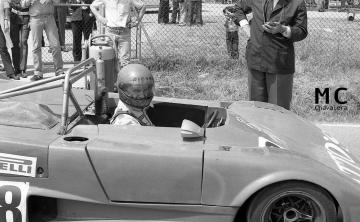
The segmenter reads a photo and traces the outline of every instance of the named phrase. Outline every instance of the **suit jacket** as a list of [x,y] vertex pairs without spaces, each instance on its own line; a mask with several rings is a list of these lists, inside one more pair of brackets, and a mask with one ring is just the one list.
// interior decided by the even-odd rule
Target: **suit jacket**
[[262,27],[265,21],[264,10],[265,4],[267,0],[239,0],[235,6],[235,13],[238,20],[246,19],[246,14],[253,12],[253,18],[250,23],[251,35],[246,48],[246,56],[248,68],[264,72],[278,74],[291,74],[295,72],[295,63],[294,42],[303,40],[307,35],[307,13],[304,0],[279,0],[267,21],[279,22],[284,25],[290,26],[291,30],[291,35],[289,39],[279,33],[275,35],[264,31]]

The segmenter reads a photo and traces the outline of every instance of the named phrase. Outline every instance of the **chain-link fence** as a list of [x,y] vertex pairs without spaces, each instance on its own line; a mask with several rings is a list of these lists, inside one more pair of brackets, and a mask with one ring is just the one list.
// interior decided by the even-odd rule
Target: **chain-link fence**
[[[193,21],[189,21],[183,26],[179,22],[179,16],[171,13],[179,12],[179,10],[172,10],[174,5],[180,0],[170,0],[169,8],[166,12],[161,14],[165,20],[159,20],[159,0],[145,0],[147,7],[147,11],[139,28],[141,30],[132,29],[132,58],[152,59],[155,58],[167,58],[172,57],[191,60],[204,57],[211,58],[228,57],[226,43],[223,9],[227,6],[233,4],[232,0],[225,0],[208,2],[207,0],[199,1],[200,9],[189,13],[195,13],[200,12],[201,20],[197,20],[195,14]],[[303,41],[296,44],[298,52],[296,57],[302,59],[311,57],[316,60],[325,60],[330,57],[342,59],[355,58],[359,57],[359,29],[360,16],[357,15],[357,7],[359,3],[352,0],[344,1],[320,1],[310,0],[307,2],[308,10],[308,24],[309,36]],[[59,6],[66,14],[66,19],[63,58],[65,62],[70,63],[74,61],[74,56],[83,42],[86,36],[76,33],[77,29],[84,31],[91,32],[95,36],[99,32],[93,17],[89,17],[89,22],[79,21],[70,21],[76,10],[73,6],[67,5],[65,6]],[[240,28],[239,35],[239,47],[240,57],[244,55],[246,43],[246,37]],[[45,62],[51,62],[52,58],[47,47],[48,45],[46,38],[43,53]],[[197,0],[184,0],[187,7],[192,7],[190,3]],[[168,22],[167,24],[159,23],[159,21]],[[81,39],[74,40],[74,36]],[[351,20],[352,16],[356,19]],[[137,40],[139,44],[135,44]]]

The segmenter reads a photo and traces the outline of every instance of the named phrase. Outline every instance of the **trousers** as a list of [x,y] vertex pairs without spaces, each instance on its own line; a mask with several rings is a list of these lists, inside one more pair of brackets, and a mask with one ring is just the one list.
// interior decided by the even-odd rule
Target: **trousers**
[[[58,6],[56,7],[55,8],[55,13],[54,13],[56,24],[57,25],[59,38],[60,46],[65,46],[65,27],[66,21],[67,7],[62,6]],[[66,3],[66,1],[61,1],[61,3]]]
[[172,2],[173,6],[171,18],[171,22],[174,23],[176,23],[177,18],[181,17],[180,16],[180,12],[179,7],[180,2],[179,1],[181,0],[173,0]]
[[29,19],[30,19],[29,15],[18,15],[12,12],[11,11],[10,20],[10,33],[11,39],[13,43],[12,54],[13,65],[15,70],[18,71],[26,71],[27,67],[28,49],[28,39],[30,30],[29,23]]
[[130,63],[131,55],[131,29],[127,28],[125,28],[120,32],[122,33],[115,34],[108,31],[110,30],[107,31],[109,35],[113,38],[115,42],[115,46],[118,64],[118,70],[127,65]]
[[0,54],[3,65],[7,75],[11,75],[14,74],[14,67],[13,69],[11,58],[7,48],[5,36],[3,31],[0,25]]
[[284,108],[289,110],[292,97],[293,79],[293,74],[275,74],[258,71],[253,69],[249,69],[248,79],[249,95],[249,100],[253,101],[257,101],[266,102],[278,105]]
[[227,51],[231,58],[236,59],[240,58],[239,57],[239,38],[238,33],[237,31],[233,31],[231,32],[227,31],[226,33],[226,37]]
[[82,20],[78,21],[72,21],[71,24],[73,36],[73,57],[75,62],[81,61],[82,57],[82,43],[81,45],[82,40],[82,36],[84,36],[84,40],[88,40],[93,28],[94,24],[96,20],[94,16],[89,16],[89,13],[85,12],[81,12],[83,13]]
[[158,23],[169,23],[169,0],[160,0],[159,6],[158,19]]
[[43,75],[42,68],[42,54],[41,50],[42,44],[42,36],[44,29],[49,42],[52,53],[53,61],[54,62],[55,74],[63,72],[63,63],[60,45],[59,40],[58,31],[55,20],[53,15],[41,15],[39,16],[35,16],[30,19],[31,36],[33,44],[33,54],[34,70],[35,68],[34,74],[41,76]]

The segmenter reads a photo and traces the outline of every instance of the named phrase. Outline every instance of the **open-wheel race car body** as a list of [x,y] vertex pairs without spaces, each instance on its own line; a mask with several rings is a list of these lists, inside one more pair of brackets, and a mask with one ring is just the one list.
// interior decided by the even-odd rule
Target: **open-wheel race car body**
[[323,133],[319,128],[286,110],[274,105],[256,102],[231,102],[199,101],[156,97],[147,113],[155,126],[116,126],[108,124],[108,120],[97,112],[89,112],[100,99],[105,99],[108,112],[114,111],[118,100],[117,94],[110,93],[105,97],[99,96],[98,90],[72,89],[71,84],[85,75],[95,71],[93,59],[89,59],[68,71],[65,77],[55,77],[23,86],[16,82],[4,81],[0,83],[0,184],[0,221],[33,222],[50,221],[54,222],[85,221],[178,221],[231,222],[314,221],[319,222],[332,221],[357,222],[360,217],[360,169],[358,160],[333,138]]

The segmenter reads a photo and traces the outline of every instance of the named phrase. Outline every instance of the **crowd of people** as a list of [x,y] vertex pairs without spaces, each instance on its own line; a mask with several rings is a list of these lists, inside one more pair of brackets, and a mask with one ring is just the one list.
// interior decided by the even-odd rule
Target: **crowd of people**
[[201,26],[203,25],[202,12],[202,0],[172,0],[172,10],[171,19],[169,22],[170,5],[168,0],[160,0],[159,6],[158,21],[159,24],[177,24],[180,26],[184,26],[189,25],[187,26],[196,25]]
[[[225,16],[226,38],[228,52],[232,59],[239,58],[238,45],[238,31],[240,26],[249,38],[246,53],[247,66],[249,71],[248,79],[250,100],[274,103],[289,110],[292,94],[293,75],[295,68],[294,42],[303,40],[307,35],[307,20],[305,3],[301,0],[292,1],[284,0],[266,0],[265,4],[260,0],[240,0],[232,7],[226,7],[223,11]],[[34,74],[30,80],[34,81],[43,79],[41,50],[43,39],[43,30],[47,34],[53,59],[56,75],[64,74],[61,50],[65,51],[64,36],[65,28],[59,24],[64,24],[63,16],[67,14],[60,8],[56,9],[54,4],[64,3],[64,0],[0,0],[0,53],[6,73],[9,78],[16,79],[26,77],[27,57],[27,38],[31,36],[33,46]],[[145,13],[145,6],[142,0],[113,1],[105,0],[73,0],[69,3],[81,3],[90,5],[72,6],[73,13],[71,23],[73,34],[73,56],[75,61],[80,61],[82,57],[81,43],[82,38],[87,41],[96,20],[106,27],[106,33],[113,36],[118,63],[117,72],[130,63],[131,28],[138,26]],[[178,23],[182,25],[202,24],[201,7],[201,0],[173,0],[172,23]],[[169,0],[160,0],[158,23],[169,23]],[[248,21],[246,15],[250,12],[254,13],[253,19]],[[9,54],[8,48],[12,49],[12,59]],[[104,14],[100,13],[100,6],[103,6]],[[55,19],[57,17],[58,25]]]
[[[59,75],[64,74],[63,66],[62,51],[67,51],[65,44],[65,26],[68,7],[55,6],[55,4],[67,3],[86,4],[91,4],[93,0],[0,0],[0,53],[5,72],[8,78],[18,80],[27,77],[28,43],[28,39],[31,38],[34,69],[34,74],[31,78],[31,81],[36,81],[43,78],[43,70],[42,53],[41,49],[44,45],[44,39],[43,32],[45,31],[49,43],[55,70],[55,75]],[[73,55],[75,63],[81,61],[82,53],[81,46],[82,36],[83,34],[85,42],[88,38],[95,23],[95,18],[89,8],[89,6],[74,6],[70,9],[74,10],[71,17],[71,24],[73,35]],[[11,57],[8,50],[8,49],[11,49]]]
[[[43,32],[45,32],[50,47],[49,51],[52,55],[56,76],[64,73],[63,66],[62,51],[68,52],[65,43],[65,30],[66,18],[69,9],[72,10],[70,19],[73,36],[72,51],[74,62],[80,62],[83,58],[82,41],[84,41],[84,45],[89,45],[89,37],[96,24],[96,20],[106,27],[106,33],[110,35],[114,38],[116,45],[116,49],[120,68],[128,64],[130,61],[131,34],[130,29],[137,26],[145,13],[145,6],[142,0],[116,1],[90,0],[0,0],[0,53],[1,57],[7,77],[18,81],[20,77],[27,78],[27,73],[28,39],[31,39],[32,47],[32,54],[34,66],[34,74],[31,78],[31,82],[43,79],[42,54],[41,48],[45,46]],[[100,5],[104,6],[104,16],[100,10]],[[8,49],[12,50],[10,55]],[[129,12],[134,12],[134,16]]]

